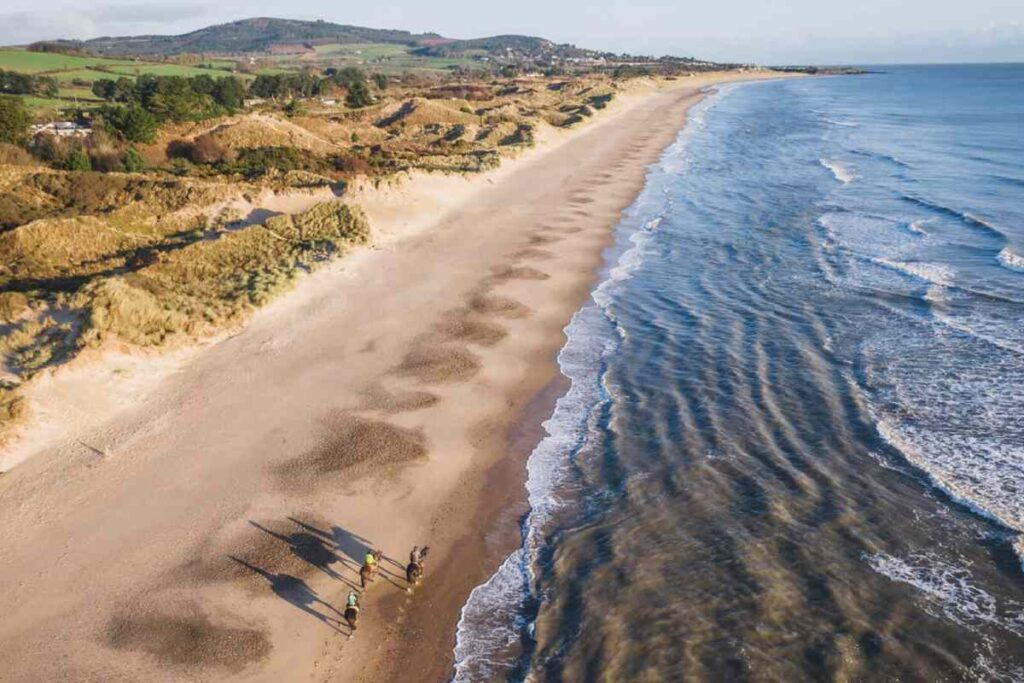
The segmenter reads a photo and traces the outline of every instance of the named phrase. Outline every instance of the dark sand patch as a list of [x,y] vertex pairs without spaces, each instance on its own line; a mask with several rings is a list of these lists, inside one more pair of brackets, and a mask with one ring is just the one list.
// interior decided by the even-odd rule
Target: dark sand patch
[[407,412],[424,409],[432,406],[440,401],[440,397],[435,394],[424,391],[388,391],[379,385],[375,385],[365,392],[365,400],[363,407],[369,410],[378,410],[390,413],[396,413]]
[[479,294],[469,298],[468,306],[473,312],[483,315],[491,315],[511,319],[526,318],[532,311],[522,303],[510,298]]
[[111,621],[106,634],[107,644],[118,650],[127,650],[146,653],[166,665],[178,668],[221,667],[236,672],[267,657],[272,648],[269,638],[264,632],[252,629],[215,625],[196,605],[191,605],[181,614],[168,614],[148,613],[137,615],[129,613],[117,616]]
[[558,237],[539,234],[537,234],[530,238],[530,244],[539,245],[556,243],[562,239]]
[[434,344],[420,343],[407,353],[402,362],[395,370],[396,374],[413,377],[425,383],[449,383],[466,381],[478,373],[482,365],[479,357],[464,347],[445,344]]
[[314,516],[305,515],[286,520],[259,522],[251,521],[249,529],[226,542],[200,552],[197,557],[179,568],[177,575],[187,580],[207,583],[228,582],[240,584],[253,591],[261,591],[267,586],[264,578],[237,561],[236,558],[272,573],[283,574],[304,578],[321,571],[331,575],[341,568],[340,559],[331,548],[332,542],[317,533],[311,533],[308,529],[331,529],[331,524]]
[[507,266],[503,266],[492,269],[493,274],[491,279],[499,282],[511,280],[544,280],[549,279],[549,275],[537,269],[529,267]]
[[436,327],[437,331],[446,338],[451,340],[477,344],[488,347],[495,345],[507,336],[508,332],[504,327],[475,316],[467,308],[449,313]]
[[554,254],[546,250],[530,247],[526,247],[510,254],[510,258],[518,260],[548,260],[554,257]]
[[324,418],[320,443],[306,453],[274,467],[274,473],[282,484],[289,488],[310,488],[324,483],[324,478],[346,472],[352,475],[351,480],[363,475],[369,467],[384,469],[422,459],[427,455],[426,439],[420,430],[407,429],[382,421],[365,418],[341,411]]

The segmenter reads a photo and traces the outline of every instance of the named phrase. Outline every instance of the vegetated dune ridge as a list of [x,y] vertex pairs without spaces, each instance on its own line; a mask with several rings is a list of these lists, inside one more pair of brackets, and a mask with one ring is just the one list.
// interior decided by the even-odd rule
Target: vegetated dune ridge
[[[296,291],[258,312],[243,332],[149,372],[153,364],[115,356],[37,382],[31,396],[53,423],[72,422],[0,479],[0,571],[6,590],[0,592],[0,670],[8,680],[367,680],[401,674],[404,680],[440,680],[448,670],[457,611],[471,588],[486,577],[515,538],[521,458],[544,414],[563,327],[586,295],[614,223],[642,184],[646,165],[672,140],[700,86],[749,75],[692,78],[622,98],[587,127],[544,143],[515,161],[478,178],[422,176],[385,190],[355,189],[347,201],[362,208],[375,232],[376,248],[362,249],[302,280]],[[382,575],[366,595],[357,638],[349,640],[339,613],[366,546],[385,550]],[[413,595],[405,594],[402,567],[411,546],[431,544],[426,581]],[[105,411],[123,406],[112,420]]]
[[[163,125],[154,141],[137,149],[150,165],[141,172],[79,172],[42,167],[23,160],[0,165],[0,447],[34,411],[24,394],[40,377],[121,343],[134,351],[167,350],[225,334],[242,326],[254,310],[288,289],[297,274],[316,269],[347,251],[351,237],[363,238],[343,209],[320,216],[318,234],[273,228],[274,214],[308,211],[318,202],[332,201],[350,185],[394,183],[410,172],[476,173],[498,167],[502,158],[516,157],[556,128],[579,127],[619,95],[644,82],[593,75],[556,79],[537,77],[501,79],[485,83],[432,86],[417,80],[390,84],[371,106],[352,108],[313,99],[287,117],[270,102],[243,113],[205,121]],[[0,455],[0,471],[8,469],[18,458]],[[101,134],[95,150],[108,147]],[[95,157],[106,165],[111,155]]]

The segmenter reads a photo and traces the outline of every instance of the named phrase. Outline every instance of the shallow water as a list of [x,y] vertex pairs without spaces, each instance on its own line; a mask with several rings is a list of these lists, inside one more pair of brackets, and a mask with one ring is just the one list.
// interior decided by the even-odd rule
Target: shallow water
[[572,322],[560,365],[573,384],[546,425],[548,435],[530,458],[524,545],[464,607],[456,650],[456,680],[1024,680],[1024,587],[1018,530],[1024,530],[1024,220],[1024,66],[902,67],[877,74],[729,86],[699,105],[682,135],[650,172],[646,189],[623,217],[604,281]]

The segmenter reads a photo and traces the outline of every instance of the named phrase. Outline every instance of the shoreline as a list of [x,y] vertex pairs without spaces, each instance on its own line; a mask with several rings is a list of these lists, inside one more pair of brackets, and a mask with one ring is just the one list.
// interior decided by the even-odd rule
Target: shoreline
[[[391,189],[365,207],[380,241],[307,278],[296,291],[258,313],[245,329],[182,363],[107,424],[98,423],[54,445],[0,477],[0,506],[13,512],[0,522],[0,542],[12,550],[1,570],[22,588],[0,598],[0,607],[11,616],[0,636],[18,658],[0,656],[0,668],[25,675],[172,681],[185,669],[198,680],[278,680],[305,675],[317,680],[365,680],[396,672],[414,680],[436,680],[450,670],[455,625],[467,592],[487,578],[519,539],[515,521],[523,512],[523,462],[541,436],[540,424],[560,394],[555,356],[564,342],[563,328],[591,290],[619,215],[643,187],[646,171],[683,127],[686,111],[715,79],[699,79],[637,97],[573,134],[477,179],[447,178]],[[358,549],[370,544],[401,560],[413,543],[433,546],[425,582],[412,596],[379,580],[368,592],[358,636],[351,640],[331,624],[330,607],[344,602]],[[254,644],[243,661],[206,647],[239,632]],[[202,603],[201,642],[178,641],[196,603]],[[143,634],[126,645],[108,637],[112,618]],[[258,577],[223,561],[228,556],[268,561]],[[303,546],[288,519],[315,531]],[[404,215],[393,207],[402,198],[413,205]],[[426,202],[448,190],[446,205]],[[328,553],[309,557],[310,542]],[[251,531],[269,529],[275,541]]]

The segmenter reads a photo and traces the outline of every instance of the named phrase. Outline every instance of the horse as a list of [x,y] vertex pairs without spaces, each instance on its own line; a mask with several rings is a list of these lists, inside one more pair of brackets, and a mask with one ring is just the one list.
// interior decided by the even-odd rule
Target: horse
[[383,551],[379,550],[375,550],[369,553],[375,560],[373,563],[364,563],[360,570],[360,576],[361,586],[364,590],[373,579],[379,563],[383,555]]
[[408,591],[411,591],[412,587],[418,585],[424,573],[424,562],[429,550],[428,545],[420,549],[415,545],[410,554],[410,560],[407,566],[406,571],[407,582],[409,585]]
[[356,630],[359,613],[359,606],[347,606],[343,615],[352,633]]

